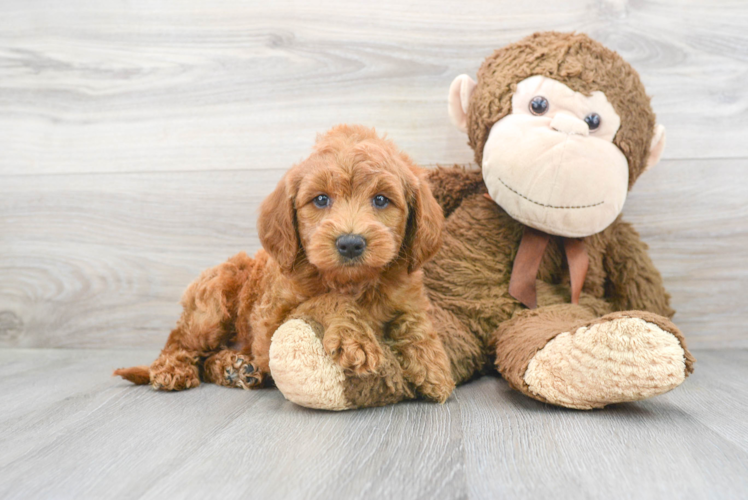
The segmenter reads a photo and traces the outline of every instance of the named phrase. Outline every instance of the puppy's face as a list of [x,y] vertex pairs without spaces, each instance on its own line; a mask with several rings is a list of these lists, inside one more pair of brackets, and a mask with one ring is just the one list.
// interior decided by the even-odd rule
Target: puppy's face
[[[370,280],[381,274],[383,268],[401,261],[411,272],[438,250],[443,216],[418,168],[390,142],[379,138],[370,129],[343,126],[335,128],[319,140],[312,155],[290,171],[281,183],[284,195],[292,200],[292,214],[299,249],[294,258],[296,263],[300,252],[330,282],[345,284]],[[266,211],[264,205],[260,223],[262,244],[268,249],[267,240],[262,234],[262,221]],[[273,217],[271,209],[267,216]]]
[[301,181],[296,201],[298,232],[309,262],[334,281],[349,282],[364,280],[373,276],[397,257],[405,236],[408,214],[408,207],[403,175],[408,172],[398,165],[395,158],[384,158],[380,149],[370,144],[360,144],[338,154],[322,154],[307,163],[311,170]]

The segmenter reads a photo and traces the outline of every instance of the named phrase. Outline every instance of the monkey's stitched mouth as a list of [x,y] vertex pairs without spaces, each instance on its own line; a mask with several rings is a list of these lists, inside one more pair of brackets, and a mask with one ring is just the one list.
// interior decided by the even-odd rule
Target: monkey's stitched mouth
[[520,193],[506,184],[501,178],[498,178],[502,185],[514,193],[526,200],[532,203],[546,208],[561,209],[578,209],[595,207],[604,204],[604,200],[593,204],[586,205],[572,206],[558,206],[550,205],[542,203],[535,201]]

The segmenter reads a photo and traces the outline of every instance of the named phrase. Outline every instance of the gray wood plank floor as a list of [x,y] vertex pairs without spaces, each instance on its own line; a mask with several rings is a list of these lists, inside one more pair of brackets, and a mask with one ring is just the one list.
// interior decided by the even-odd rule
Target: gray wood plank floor
[[112,367],[149,362],[157,352],[82,350],[0,350],[0,498],[259,498],[270,499],[319,498],[401,499],[592,498],[744,498],[748,489],[748,410],[748,350],[697,351],[698,370],[683,386],[661,397],[590,412],[571,411],[540,404],[513,391],[500,378],[486,377],[460,387],[444,406],[423,402],[410,402],[389,407],[342,413],[310,411],[287,402],[277,390],[244,391],[207,385],[181,393],[160,393],[109,377]]

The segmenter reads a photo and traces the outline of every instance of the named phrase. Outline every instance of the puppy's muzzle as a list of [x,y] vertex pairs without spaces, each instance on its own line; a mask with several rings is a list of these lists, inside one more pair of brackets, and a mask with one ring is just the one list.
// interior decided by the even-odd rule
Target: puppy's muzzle
[[336,245],[339,254],[347,260],[351,260],[361,256],[366,248],[366,240],[361,235],[355,234],[346,234],[337,238]]

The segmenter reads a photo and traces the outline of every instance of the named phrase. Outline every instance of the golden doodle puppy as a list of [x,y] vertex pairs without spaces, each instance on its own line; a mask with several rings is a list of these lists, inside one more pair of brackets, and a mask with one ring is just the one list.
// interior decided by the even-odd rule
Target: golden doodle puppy
[[180,390],[198,386],[202,380],[230,387],[257,388],[269,379],[269,347],[273,333],[285,321],[296,316],[318,325],[324,330],[323,345],[332,358],[351,375],[375,375],[383,358],[383,344],[394,350],[405,377],[425,397],[443,403],[454,388],[448,356],[428,316],[429,304],[422,282],[421,266],[439,250],[443,215],[428,186],[422,171],[390,141],[377,136],[372,128],[341,125],[320,136],[310,157],[290,169],[261,206],[258,229],[263,248],[251,259],[244,252],[205,272],[187,288],[182,300],[184,311],[157,360],[152,365],[118,370],[114,373],[137,384],[150,384],[158,390]]

